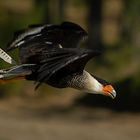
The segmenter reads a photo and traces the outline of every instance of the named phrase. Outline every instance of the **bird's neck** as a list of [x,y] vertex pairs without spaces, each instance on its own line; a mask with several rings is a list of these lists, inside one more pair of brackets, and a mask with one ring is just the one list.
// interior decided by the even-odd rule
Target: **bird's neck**
[[82,74],[77,75],[72,78],[70,85],[73,89],[74,88],[85,91],[86,92],[92,93],[96,93],[100,91],[102,87],[102,85],[92,76],[86,71],[84,70]]

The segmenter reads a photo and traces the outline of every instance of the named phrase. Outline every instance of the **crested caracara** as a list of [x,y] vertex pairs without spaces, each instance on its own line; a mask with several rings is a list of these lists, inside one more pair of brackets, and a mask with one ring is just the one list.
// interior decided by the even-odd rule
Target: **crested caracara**
[[[8,51],[12,50],[16,48],[19,49],[19,56],[20,64],[12,67],[8,69],[2,70],[0,72],[0,81],[10,81],[10,80],[23,78],[23,79],[36,81],[36,88],[38,88],[42,83],[46,83],[54,87],[61,88],[71,87],[77,89],[87,92],[95,94],[101,94],[109,96],[113,98],[116,98],[116,93],[113,87],[110,83],[87,72],[84,68],[87,62],[92,58],[100,54],[100,52],[96,50],[93,50],[80,48],[80,44],[87,39],[87,32],[77,24],[69,22],[64,22],[59,25],[50,24],[42,25],[33,25],[29,26],[29,28],[15,33],[14,38],[8,45],[7,50]],[[11,63],[15,61],[9,58]]]

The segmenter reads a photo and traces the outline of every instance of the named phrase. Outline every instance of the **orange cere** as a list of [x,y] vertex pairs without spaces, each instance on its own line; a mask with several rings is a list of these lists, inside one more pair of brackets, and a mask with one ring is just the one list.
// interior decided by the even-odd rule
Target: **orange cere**
[[106,85],[104,86],[103,87],[103,91],[106,93],[112,92],[114,89],[112,85]]

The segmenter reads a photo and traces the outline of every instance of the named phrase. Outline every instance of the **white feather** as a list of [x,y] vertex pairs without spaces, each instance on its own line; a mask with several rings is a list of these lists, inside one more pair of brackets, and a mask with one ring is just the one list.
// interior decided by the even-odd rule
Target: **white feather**
[[85,91],[91,93],[98,94],[102,94],[102,87],[101,83],[100,83],[92,76],[86,71],[84,69],[84,73],[86,76],[86,80],[85,81],[86,87]]
[[[14,42],[11,42],[13,43],[9,46],[13,46],[18,47],[22,44],[25,43],[21,40],[24,40],[25,37],[39,33],[40,32],[41,32],[41,30],[46,26],[40,26],[42,27],[37,27],[33,29],[29,29],[27,30],[23,33],[18,36]],[[39,35],[40,35],[41,34],[39,34]],[[38,35],[36,35],[36,36],[37,36]],[[21,44],[20,43],[21,41]]]
[[4,51],[0,48],[0,58],[1,58],[6,62],[10,64],[16,65],[15,64],[17,63],[12,59],[14,58],[12,58]]

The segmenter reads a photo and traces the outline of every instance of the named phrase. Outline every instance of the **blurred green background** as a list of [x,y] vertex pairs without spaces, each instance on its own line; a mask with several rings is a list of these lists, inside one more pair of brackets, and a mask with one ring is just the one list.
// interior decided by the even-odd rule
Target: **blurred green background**
[[[64,21],[69,21],[74,22],[82,26],[89,34],[89,41],[87,47],[94,49],[98,49],[104,52],[102,56],[92,60],[87,64],[86,68],[88,71],[113,83],[118,95],[115,100],[99,95],[93,95],[86,93],[82,93],[73,89],[59,89],[53,88],[47,85],[43,85],[38,91],[34,91],[34,83],[29,81],[19,81],[12,83],[0,85],[0,140],[25,140],[29,139],[54,140],[73,139],[88,140],[97,139],[118,140],[119,138],[125,140],[140,140],[140,79],[140,36],[140,1],[136,0],[56,0],[0,0],[0,47],[5,49],[7,44],[11,41],[14,32],[26,27],[31,24],[50,23],[58,24]],[[0,69],[6,68],[11,66],[0,60]],[[9,53],[18,61],[18,50]],[[9,135],[6,134],[8,130]]]

